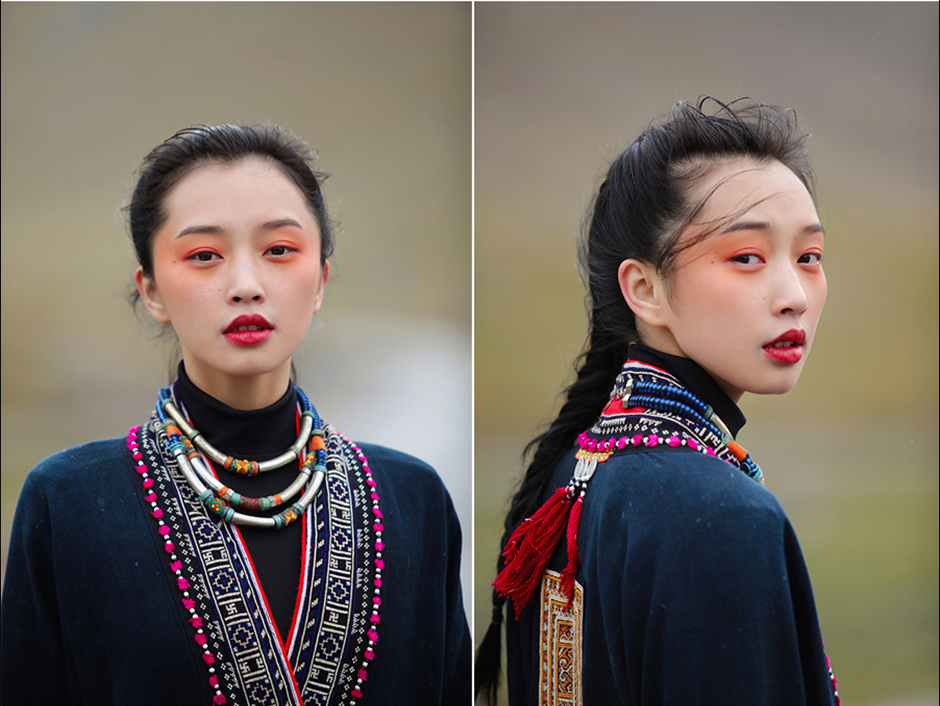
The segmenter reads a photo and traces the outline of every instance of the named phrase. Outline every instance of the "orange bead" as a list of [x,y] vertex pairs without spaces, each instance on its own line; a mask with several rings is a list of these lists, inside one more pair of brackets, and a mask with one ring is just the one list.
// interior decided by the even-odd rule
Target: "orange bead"
[[743,461],[747,456],[747,452],[744,448],[734,441],[730,441],[728,444],[728,448],[738,461]]

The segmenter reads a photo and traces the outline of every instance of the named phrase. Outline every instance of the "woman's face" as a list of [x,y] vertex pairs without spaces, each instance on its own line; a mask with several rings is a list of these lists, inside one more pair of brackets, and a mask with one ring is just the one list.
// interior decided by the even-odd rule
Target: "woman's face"
[[320,309],[329,266],[321,263],[320,234],[317,223],[298,187],[271,161],[254,157],[232,164],[212,163],[196,168],[171,189],[163,206],[167,217],[153,239],[153,277],[146,277],[139,269],[136,278],[145,305],[158,322],[171,323],[180,341],[187,374],[200,388],[234,407],[274,402],[286,389],[292,356],[306,334],[313,314]]
[[713,190],[700,214],[680,239],[679,246],[720,222],[717,232],[678,254],[674,272],[666,285],[660,346],[668,352],[693,359],[712,375],[735,402],[747,391],[762,394],[786,393],[795,385],[807,357],[826,296],[827,286],[822,266],[823,232],[811,197],[796,175],[778,161],[763,163],[741,158],[720,167],[694,187],[691,199],[700,200]]

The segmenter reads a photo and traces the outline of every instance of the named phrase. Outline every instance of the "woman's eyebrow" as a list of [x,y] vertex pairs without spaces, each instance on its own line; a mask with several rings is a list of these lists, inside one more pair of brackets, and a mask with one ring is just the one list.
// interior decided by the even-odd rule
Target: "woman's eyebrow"
[[283,218],[270,221],[263,224],[262,229],[268,230],[272,230],[284,227],[295,227],[303,231],[304,229],[300,223],[294,219],[290,218]]
[[217,234],[222,232],[222,230],[219,226],[207,225],[196,225],[183,228],[174,238],[179,238],[194,234]]
[[[220,226],[210,225],[193,225],[185,228],[180,231],[175,238],[179,238],[194,234],[219,234],[224,231]],[[283,218],[266,222],[261,226],[261,230],[274,230],[284,227],[295,227],[303,231],[303,227],[297,220],[290,218]]]
[[[751,230],[766,231],[771,230],[771,224],[766,221],[739,221],[728,225],[719,232],[723,234],[746,230]],[[826,234],[822,225],[818,223],[814,223],[806,226],[802,229],[801,235]]]

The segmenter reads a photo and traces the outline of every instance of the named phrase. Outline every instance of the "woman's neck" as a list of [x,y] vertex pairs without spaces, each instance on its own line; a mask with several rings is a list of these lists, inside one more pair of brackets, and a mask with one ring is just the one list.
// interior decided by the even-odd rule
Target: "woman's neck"
[[250,410],[234,408],[205,391],[193,381],[185,365],[180,363],[176,390],[179,400],[194,426],[217,448],[228,454],[239,455],[258,460],[278,455],[293,443],[297,434],[297,397],[293,388],[289,386],[273,404]]
[[628,357],[664,370],[680,380],[686,388],[711,407],[735,437],[747,420],[735,402],[724,391],[721,387],[704,369],[691,359],[666,353],[645,345],[636,344],[629,346]]
[[188,358],[184,349],[183,359],[189,379],[201,390],[230,407],[240,410],[253,410],[268,407],[282,397],[290,385],[290,359],[275,370],[259,375],[243,375],[237,376],[226,374]]

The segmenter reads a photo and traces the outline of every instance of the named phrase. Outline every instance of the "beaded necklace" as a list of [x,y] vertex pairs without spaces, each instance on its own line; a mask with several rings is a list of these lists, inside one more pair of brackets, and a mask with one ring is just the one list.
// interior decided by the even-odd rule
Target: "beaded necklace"
[[[736,443],[727,427],[713,409],[680,383],[675,377],[653,366],[629,360],[618,375],[609,402],[597,424],[577,437],[579,446],[584,451],[623,449],[629,445],[654,447],[664,442],[672,447],[684,446],[713,456],[720,457],[736,466],[761,485],[764,481],[762,471],[742,446]],[[645,435],[634,433],[617,437],[616,431],[620,429],[636,431],[638,417],[644,417],[651,432]],[[672,433],[656,433],[655,426],[664,429],[673,428]],[[675,427],[683,427],[688,433],[676,433]]]
[[507,542],[503,552],[505,564],[493,585],[500,595],[512,598],[517,617],[532,598],[553,551],[566,527],[568,564],[561,574],[561,586],[568,598],[569,608],[573,599],[575,578],[580,565],[580,558],[577,547],[577,530],[584,497],[598,464],[606,461],[616,452],[631,447],[657,448],[685,448],[724,460],[740,469],[756,482],[763,484],[763,472],[745,450],[732,439],[731,433],[712,408],[683,386],[677,378],[651,365],[635,360],[628,360],[617,377],[608,402],[596,425],[577,436],[576,467],[567,486],[557,489],[545,504],[515,530]]
[[[190,424],[175,402],[173,388],[167,387],[160,391],[156,412],[169,441],[168,450],[176,459],[185,478],[199,494],[200,501],[212,512],[226,522],[275,529],[280,529],[295,521],[305,513],[322,486],[326,473],[326,452],[323,436],[322,422],[313,406],[302,390],[294,386],[301,406],[301,428],[297,439],[288,450],[274,459],[262,462],[237,459],[219,452]],[[209,469],[202,453],[220,464],[223,468],[245,475],[253,475],[282,467],[300,458],[304,445],[307,445],[307,452],[297,478],[282,492],[260,498],[244,496],[223,485]],[[232,505],[244,510],[262,512],[279,507],[298,494],[303,488],[304,491],[299,500],[272,517],[249,515],[235,510]]]

